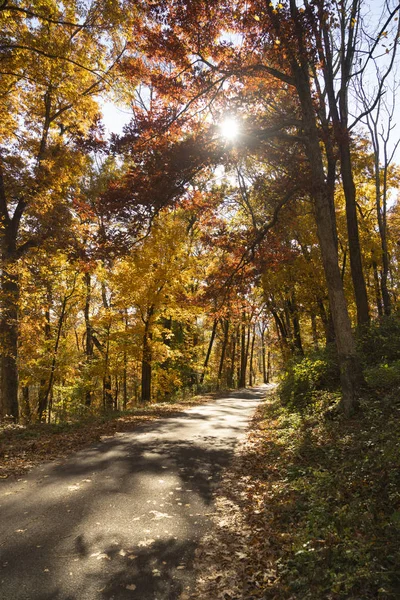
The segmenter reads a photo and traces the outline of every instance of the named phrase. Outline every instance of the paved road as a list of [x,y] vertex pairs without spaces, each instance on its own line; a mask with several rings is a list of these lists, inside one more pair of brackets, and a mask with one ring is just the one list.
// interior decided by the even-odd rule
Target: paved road
[[191,585],[191,566],[196,543],[208,526],[213,490],[217,484],[221,468],[229,463],[238,439],[244,435],[250,417],[265,394],[265,388],[239,391],[205,405],[190,408],[177,418],[167,418],[140,426],[132,432],[121,434],[75,454],[65,461],[36,468],[23,480],[15,482],[0,482],[0,600],[177,600],[181,591]]

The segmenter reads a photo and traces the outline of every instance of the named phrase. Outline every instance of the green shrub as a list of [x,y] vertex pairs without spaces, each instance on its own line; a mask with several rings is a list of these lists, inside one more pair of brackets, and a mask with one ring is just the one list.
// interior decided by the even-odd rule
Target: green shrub
[[377,365],[381,363],[389,363],[400,360],[400,315],[396,313],[393,315],[383,317],[373,322],[367,327],[361,330],[358,334],[358,351],[364,366]]
[[386,363],[367,367],[364,371],[365,378],[367,382],[372,388],[386,391],[390,391],[396,388],[400,387],[400,360],[390,363]]
[[337,389],[339,385],[339,369],[335,350],[332,346],[323,350],[314,352],[302,358],[297,357],[292,359],[286,366],[284,375],[278,389],[281,400],[285,405],[302,410],[313,403],[316,392],[321,390],[328,391],[333,391]]

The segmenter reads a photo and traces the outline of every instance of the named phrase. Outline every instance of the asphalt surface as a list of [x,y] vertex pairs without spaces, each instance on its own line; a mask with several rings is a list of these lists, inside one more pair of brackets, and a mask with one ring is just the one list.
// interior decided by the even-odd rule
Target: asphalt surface
[[259,402],[265,395],[266,387],[235,392],[207,404],[190,408],[178,417],[165,418],[142,425],[129,433],[119,434],[72,455],[68,459],[35,468],[24,480],[0,482],[0,600],[177,600],[181,592],[193,585],[192,563],[197,542],[210,525],[210,515],[213,511],[212,498],[222,468],[229,464],[238,441],[245,433],[250,418]]

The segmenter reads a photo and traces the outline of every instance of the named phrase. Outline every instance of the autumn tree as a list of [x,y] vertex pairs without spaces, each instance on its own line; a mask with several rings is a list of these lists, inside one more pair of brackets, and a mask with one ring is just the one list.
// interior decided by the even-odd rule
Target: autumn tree
[[71,219],[70,204],[74,186],[82,171],[87,149],[82,140],[101,134],[97,127],[99,110],[96,96],[113,84],[115,68],[122,56],[125,46],[121,25],[125,20],[129,23],[133,13],[127,18],[119,3],[92,2],[84,4],[76,2],[63,3],[53,0],[44,4],[40,2],[2,2],[0,13],[1,42],[0,47],[1,69],[0,94],[0,207],[2,279],[1,284],[1,414],[18,418],[18,309],[20,290],[18,270],[19,260],[33,248],[41,246],[45,240],[53,240],[55,245],[62,243],[59,226],[62,222],[64,233]]
[[[369,320],[367,299],[360,250],[355,199],[355,191],[350,152],[350,129],[348,119],[348,101],[349,87],[359,55],[357,29],[362,7],[360,0],[334,6],[322,1],[298,6],[295,0],[278,4],[259,2],[211,5],[201,2],[163,5],[163,11],[149,7],[150,19],[143,36],[142,51],[157,57],[162,55],[169,65],[168,72],[158,73],[159,91],[175,105],[173,118],[206,111],[212,101],[217,110],[234,110],[239,118],[245,111],[257,114],[258,105],[250,101],[246,105],[245,90],[250,80],[250,89],[260,83],[267,100],[277,94],[296,99],[299,110],[297,122],[282,123],[279,132],[300,137],[308,163],[309,178],[319,241],[326,280],[341,370],[344,410],[349,414],[354,408],[362,381],[339,267],[334,202],[337,163],[339,159],[346,200],[346,209],[354,291],[356,298],[359,323]],[[399,6],[386,9],[385,25],[394,22]],[[372,56],[378,45],[380,28],[374,35],[367,59]],[[340,76],[338,82],[335,71],[335,60],[339,61]],[[278,131],[269,129],[265,134],[276,138]]]

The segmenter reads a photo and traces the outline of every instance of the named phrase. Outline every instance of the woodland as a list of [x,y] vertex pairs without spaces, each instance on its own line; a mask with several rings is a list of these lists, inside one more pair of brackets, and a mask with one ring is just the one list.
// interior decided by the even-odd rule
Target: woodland
[[[258,429],[246,459],[241,491],[250,504],[239,511],[256,533],[269,527],[281,554],[266,577],[264,567],[256,572],[254,565],[263,556],[262,537],[254,532],[252,557],[238,543],[241,566],[248,558],[248,598],[259,598],[269,585],[272,598],[395,598],[400,588],[396,542],[400,520],[398,420],[400,380],[400,299],[399,110],[395,103],[399,88],[399,4],[394,0],[218,0],[0,0],[0,422],[2,455],[12,435],[39,439],[55,429],[83,423],[89,440],[92,420],[149,410],[154,405],[168,408],[196,395],[272,382],[279,383],[273,407],[259,414]],[[111,103],[128,117],[121,133],[109,133],[103,121],[104,106]],[[277,506],[272,528],[262,507],[266,497]],[[341,564],[345,578],[325,569],[327,557]]]
[[[360,0],[285,2],[173,2],[109,1],[75,2],[3,0],[0,6],[1,32],[0,208],[1,216],[1,417],[12,421],[57,422],[156,401],[172,401],[181,395],[213,389],[247,386],[287,370],[286,395],[306,404],[320,386],[341,390],[341,410],[351,416],[368,386],[365,358],[370,350],[375,354],[372,366],[397,380],[397,340],[381,356],[373,340],[398,326],[398,180],[395,98],[398,88],[399,6],[394,2],[370,3]],[[121,134],[106,135],[101,115],[104,101],[111,101],[132,115]]]

